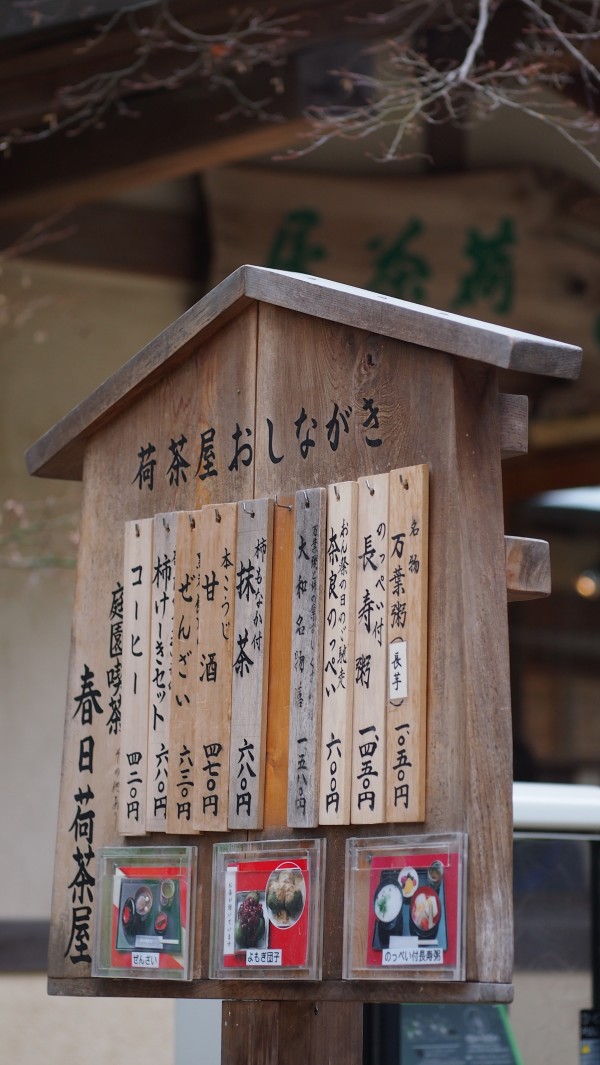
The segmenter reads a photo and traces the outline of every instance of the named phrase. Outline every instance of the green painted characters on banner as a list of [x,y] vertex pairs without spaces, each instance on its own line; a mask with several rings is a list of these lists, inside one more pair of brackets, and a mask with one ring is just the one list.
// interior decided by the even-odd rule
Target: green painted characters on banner
[[[511,218],[502,218],[495,233],[485,233],[473,227],[469,228],[457,262],[457,273],[467,264],[459,278],[456,293],[448,304],[454,309],[472,308],[481,301],[487,301],[497,314],[507,314],[514,308],[515,292],[515,270],[513,250],[517,242],[516,225]],[[370,290],[418,303],[426,303],[428,299],[427,283],[434,279],[434,268],[418,245],[420,240],[426,233],[426,223],[416,215],[409,219],[403,228],[390,237],[372,236],[360,250],[370,254],[370,272],[363,285]],[[325,222],[320,212],[310,207],[301,207],[285,214],[276,230],[267,254],[265,265],[272,268],[309,273],[330,256],[328,249],[315,233]]]

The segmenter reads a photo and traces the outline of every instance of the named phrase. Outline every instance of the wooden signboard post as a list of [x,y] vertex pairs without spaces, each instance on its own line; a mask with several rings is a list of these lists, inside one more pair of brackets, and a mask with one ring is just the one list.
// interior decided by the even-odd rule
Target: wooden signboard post
[[[230,999],[224,1010],[223,1061],[339,1061],[359,1065],[363,1002],[507,1002],[512,997],[512,775],[506,599],[548,593],[538,542],[504,541],[500,460],[527,447],[525,407],[498,394],[497,367],[573,378],[579,372],[580,349],[310,277],[242,266],[29,449],[28,468],[38,476],[83,479],[83,507],[68,693],[49,958],[49,992],[74,995],[169,994]],[[348,837],[395,836],[462,832],[468,838],[465,981],[341,979],[345,844]],[[326,840],[322,980],[209,979],[212,847],[218,841],[314,838]],[[155,845],[192,844],[198,848],[198,898],[192,982],[176,984],[91,978],[98,848],[130,841]],[[141,768],[151,803],[132,824],[137,719]],[[148,717],[131,694],[142,639]],[[300,612],[293,581],[310,592],[303,644],[293,630]],[[299,655],[311,666],[310,702],[299,706]],[[300,536],[307,542],[308,571],[298,565]],[[177,793],[187,790],[191,804],[177,816]],[[367,676],[377,699],[362,699]]]

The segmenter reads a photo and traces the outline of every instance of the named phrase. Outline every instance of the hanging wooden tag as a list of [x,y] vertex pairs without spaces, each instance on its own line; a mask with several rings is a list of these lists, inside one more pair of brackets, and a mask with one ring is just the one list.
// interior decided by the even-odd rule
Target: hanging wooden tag
[[294,560],[292,599],[292,628],[287,820],[290,827],[314,827],[318,825],[321,727],[325,553],[326,513],[326,490],[321,488],[297,491],[295,499]]
[[175,575],[173,591],[174,605],[171,684],[169,710],[169,720],[167,808],[167,831],[171,833],[189,833],[192,827],[193,796],[194,790],[195,667],[197,639],[199,555],[200,550],[199,511],[178,513],[176,522]]
[[429,470],[426,464],[392,471],[390,475],[388,561],[388,686],[386,764],[386,819],[390,822],[416,822],[425,820],[427,674],[428,522]]
[[387,687],[387,563],[388,537],[388,474],[358,479],[358,526],[355,562],[356,572],[356,625],[353,679],[354,687],[351,813],[352,824],[377,823],[385,821],[385,754]]
[[358,485],[349,481],[329,486],[327,492],[326,571],[325,588],[323,694],[320,763],[320,803],[319,824],[341,826],[350,822],[352,727],[354,684],[353,664],[354,660],[357,521]]
[[295,495],[276,495],[273,513],[273,545],[271,591],[267,730],[266,745],[264,829],[287,825],[287,806],[291,657],[292,626]]
[[231,726],[231,737],[228,823],[231,828],[257,829],[262,827],[264,806],[264,775],[269,649],[273,500],[264,498],[240,502],[237,506],[237,520]]
[[194,828],[201,831],[227,831],[230,744],[234,597],[236,545],[237,505],[233,503],[205,506],[197,519],[200,536],[198,638],[195,662],[195,747]]
[[177,513],[171,512],[158,515],[154,518],[151,617],[150,684],[148,735],[148,773],[146,827],[147,831],[165,831],[167,823],[167,802],[169,719],[174,603],[176,530],[177,526]]
[[124,546],[122,674],[121,725],[119,765],[119,793],[118,830],[121,835],[136,836],[145,835],[147,772],[151,608],[153,522],[151,518],[125,523]]

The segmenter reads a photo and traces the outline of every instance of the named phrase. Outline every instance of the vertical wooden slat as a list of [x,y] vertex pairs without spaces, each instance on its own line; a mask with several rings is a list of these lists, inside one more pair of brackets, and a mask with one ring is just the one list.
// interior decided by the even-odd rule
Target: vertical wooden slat
[[229,803],[228,823],[231,828],[261,828],[263,824],[267,694],[269,656],[273,500],[264,498],[244,501],[238,504],[235,578],[236,582],[233,663]]
[[385,820],[385,760],[387,685],[387,591],[388,569],[388,474],[358,479],[358,526],[355,564],[356,572],[356,628],[353,670],[354,696],[353,719],[352,761],[351,818],[354,824],[380,823]]
[[[508,638],[503,523],[500,436],[495,372],[456,361],[453,366],[456,446],[457,565],[460,598],[463,605],[461,650],[464,680],[462,688],[465,746],[468,755],[464,773],[465,825],[468,835],[467,980],[511,982],[513,937],[504,931],[512,928],[512,758]],[[498,815],[490,825],[490,801]]]
[[428,508],[429,469],[426,465],[397,469],[390,473],[389,524],[388,639],[389,657],[386,760],[386,818],[388,822],[419,822],[425,820],[427,675]]
[[287,815],[289,827],[314,827],[318,825],[322,688],[324,582],[325,570],[326,491],[323,487],[296,492],[295,511],[290,706],[288,798]]
[[148,736],[148,779],[146,825],[148,831],[165,831],[167,824],[167,797],[169,766],[169,722],[173,627],[174,620],[175,554],[177,527],[177,513],[158,514],[154,521],[152,595],[150,686]]
[[119,832],[124,835],[136,836],[145,834],[147,776],[151,607],[152,558],[153,554],[153,518],[125,523],[124,542],[124,597],[121,732],[119,767]]
[[173,589],[173,619],[171,684],[169,710],[169,766],[167,796],[167,821],[166,830],[170,833],[183,833],[191,831],[195,781],[194,753],[195,749],[194,725],[195,671],[197,640],[197,601],[199,530],[198,523],[199,511],[178,513],[176,521],[175,575]]
[[265,797],[264,828],[285,827],[287,820],[287,795],[290,695],[294,543],[294,521],[295,495],[280,495],[275,501],[273,516],[273,541],[268,704],[265,774]]
[[357,518],[358,485],[348,480],[328,487],[327,514],[323,691],[319,822],[324,825],[344,825],[350,823],[352,723],[354,687],[355,617]]
[[194,663],[195,681],[195,799],[194,828],[206,831],[227,831],[230,745],[234,594],[235,584],[235,557],[237,510],[236,504],[205,506],[197,517],[200,555],[198,588],[199,606],[197,651]]

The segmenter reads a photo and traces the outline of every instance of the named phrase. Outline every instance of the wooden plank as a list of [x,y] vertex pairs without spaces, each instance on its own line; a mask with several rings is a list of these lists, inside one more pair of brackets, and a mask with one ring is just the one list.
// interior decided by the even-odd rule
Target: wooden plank
[[245,292],[250,297],[303,313],[309,307],[312,315],[368,331],[502,368],[573,379],[578,376],[581,365],[581,348],[512,329],[421,306],[374,292],[368,292],[325,279],[253,266],[247,268]]
[[427,728],[427,634],[429,514],[429,471],[426,464],[392,471],[389,478],[388,597],[388,641],[389,659],[386,750],[386,821],[391,822],[420,822],[425,821]]
[[[124,190],[165,181],[274,152],[288,147],[306,127],[306,120],[298,113],[292,78],[276,103],[282,120],[278,122],[252,122],[242,109],[225,123],[218,120],[232,105],[231,93],[220,87],[192,84],[175,91],[138,95],[135,102],[135,117],[113,114],[112,121],[102,134],[95,128],[82,131],[76,138],[56,133],[51,154],[44,144],[24,143],[17,146],[2,177],[0,189],[4,215],[47,213],[69,206],[93,201]],[[266,64],[246,78],[247,89],[254,99],[273,99],[271,68]]]
[[278,1065],[280,1059],[278,1022],[279,1018],[279,1003],[275,1002],[249,1003],[228,1001],[223,1003],[221,1035],[221,1061],[233,1065]]
[[176,516],[175,566],[174,573],[173,596],[172,665],[169,699],[167,805],[166,831],[170,833],[189,833],[193,823],[193,809],[195,789],[195,719],[198,594],[199,511],[181,511]]
[[363,1004],[351,1002],[334,1003],[317,1001],[310,1002],[279,1002],[278,1032],[280,1049],[279,1060],[285,1060],[287,1065],[337,1065],[340,1061],[347,1065],[363,1065]]
[[528,413],[529,401],[527,395],[516,395],[504,393],[498,393],[501,453],[503,459],[525,454],[528,450]]
[[544,540],[505,536],[507,598],[509,602],[524,601],[549,596],[551,591],[551,577],[549,544]]
[[[61,996],[114,998],[155,997],[185,999],[224,999],[224,1005],[234,1004],[230,1000],[247,1003],[254,1012],[259,1001],[274,1003],[281,1001],[309,1002],[320,1009],[323,1002],[384,1003],[412,1002],[422,1003],[425,989],[422,981],[364,981],[328,980],[319,984],[319,1002],[317,1003],[314,983],[309,982],[205,980],[176,985],[163,983],[144,988],[139,980],[111,980],[50,978],[48,982],[48,994]],[[513,1001],[514,989],[512,984],[501,983],[461,982],[457,983],[445,981],[427,986],[427,1001],[434,1003],[509,1003]]]
[[293,589],[289,739],[287,824],[291,827],[316,827],[318,823],[320,762],[322,689],[326,510],[327,495],[325,488],[313,488],[296,492],[295,509]]
[[273,523],[273,542],[268,704],[266,751],[264,828],[287,827],[287,797],[289,732],[292,621],[295,495],[279,495],[275,500]]
[[356,613],[355,650],[352,679],[354,684],[352,756],[351,820],[354,825],[380,823],[385,820],[385,766],[387,683],[387,623],[389,496],[389,479],[387,474],[358,479],[357,546],[354,564],[356,571]]
[[237,506],[237,529],[235,579],[235,615],[234,626],[229,802],[228,824],[230,828],[261,828],[263,821],[266,736],[266,721],[269,654],[273,500],[264,498],[242,501]]
[[[466,977],[470,979],[505,981],[512,977],[513,937],[503,931],[512,927],[512,749],[505,566],[502,509],[502,490],[495,376],[478,367],[456,364],[453,368],[454,385],[453,468],[450,487],[454,509],[449,565],[457,567],[457,587],[446,572],[445,594],[460,599],[461,648],[450,680],[459,686],[464,726],[464,747],[461,771],[464,775],[465,825],[469,844],[466,925]],[[488,806],[492,794],[498,817],[491,833]],[[432,504],[440,486],[432,469]],[[452,643],[459,630],[448,629],[447,637]],[[436,530],[435,536],[448,536],[448,527]],[[434,587],[430,586],[431,602],[435,602]]]
[[[225,321],[254,299],[304,314],[309,307],[312,316],[493,365],[547,375],[574,378],[579,374],[582,349],[505,328],[422,307],[389,297],[320,279],[256,267],[245,266],[237,270],[153,341],[29,449],[26,456],[29,473],[41,476],[80,479],[84,447],[82,440],[113,417],[168,369],[185,358],[218,327],[220,317]],[[267,454],[267,428],[261,427],[261,444]],[[347,480],[345,472],[334,473],[335,479]]]
[[131,836],[145,835],[146,810],[151,624],[151,595],[153,568],[153,518],[125,523],[124,546],[124,567],[123,684],[119,773],[120,784],[118,828],[121,834]]
[[169,763],[169,728],[173,630],[174,626],[175,556],[178,518],[175,512],[157,515],[154,520],[151,619],[150,678],[148,737],[148,774],[146,826],[148,832],[165,831],[167,826],[167,798]]
[[205,506],[197,517],[200,549],[198,639],[194,667],[196,679],[195,732],[195,793],[194,828],[206,831],[227,831],[227,820],[229,780],[234,592],[234,574],[237,519],[236,504]]
[[326,565],[324,627],[324,658],[319,821],[323,825],[346,825],[350,823],[352,728],[354,686],[352,671],[355,647],[356,569],[351,560],[356,559],[358,486],[355,481],[347,481],[328,486],[327,509]]

